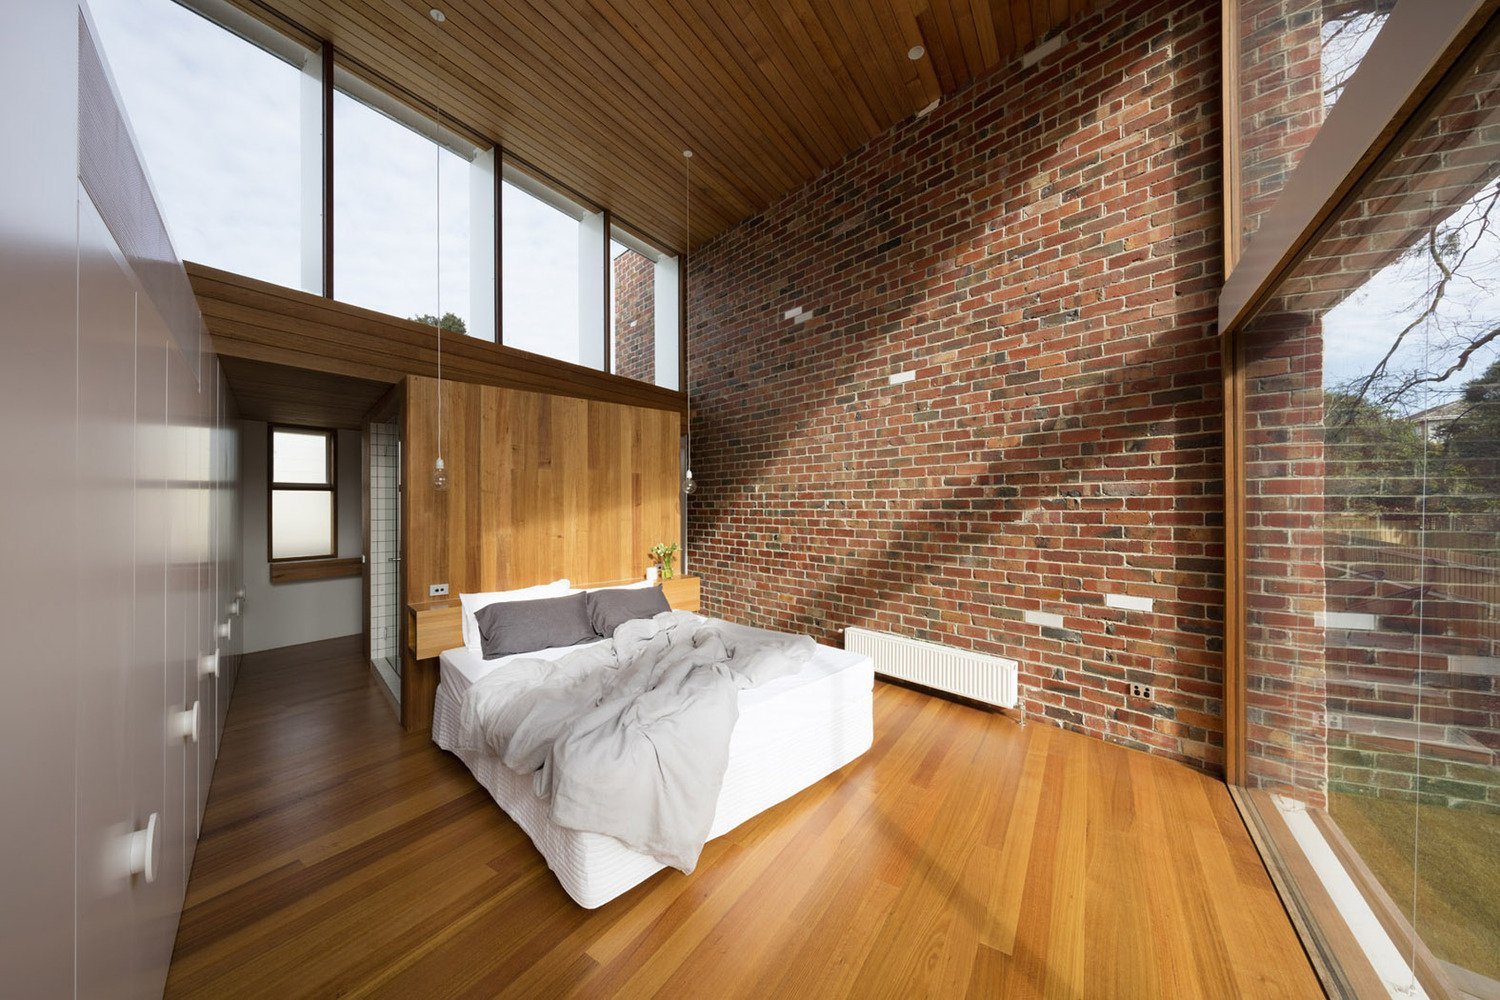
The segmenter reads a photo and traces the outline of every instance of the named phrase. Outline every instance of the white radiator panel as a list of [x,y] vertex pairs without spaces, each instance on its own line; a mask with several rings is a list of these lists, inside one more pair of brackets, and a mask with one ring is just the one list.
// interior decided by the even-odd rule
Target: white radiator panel
[[845,629],[845,649],[872,657],[877,673],[1001,707],[1016,708],[1018,701],[1018,665],[1015,660],[958,649],[893,634],[855,627]]

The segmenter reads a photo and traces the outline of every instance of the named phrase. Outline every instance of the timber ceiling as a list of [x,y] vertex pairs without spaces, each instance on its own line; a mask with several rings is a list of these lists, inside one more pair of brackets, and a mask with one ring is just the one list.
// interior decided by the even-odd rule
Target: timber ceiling
[[237,357],[221,356],[220,362],[242,419],[329,428],[362,429],[367,414],[392,386],[385,383],[307,370]]
[[[763,209],[894,124],[1032,46],[1100,0],[231,0],[260,19],[331,41],[356,72],[440,110],[448,121],[500,144],[502,149],[667,249],[679,249],[683,238],[683,148],[693,148],[693,243],[699,244]],[[440,27],[427,16],[434,5],[447,15]],[[926,54],[913,62],[907,52],[920,44]]]

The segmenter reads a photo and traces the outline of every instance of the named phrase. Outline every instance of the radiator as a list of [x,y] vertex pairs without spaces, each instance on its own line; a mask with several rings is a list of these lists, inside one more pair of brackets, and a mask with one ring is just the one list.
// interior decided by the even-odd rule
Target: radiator
[[855,627],[845,629],[845,649],[871,656],[877,673],[978,701],[1006,708],[1016,708],[1018,701],[1018,665],[1015,660],[958,649],[893,634]]

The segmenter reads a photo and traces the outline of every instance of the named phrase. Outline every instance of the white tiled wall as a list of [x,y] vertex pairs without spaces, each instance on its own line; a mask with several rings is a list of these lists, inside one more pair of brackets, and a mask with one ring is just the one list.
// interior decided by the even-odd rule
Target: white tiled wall
[[399,564],[393,560],[399,553],[399,434],[395,423],[372,425],[370,467],[371,509],[371,635],[372,658],[378,660],[388,657],[398,660],[399,616]]

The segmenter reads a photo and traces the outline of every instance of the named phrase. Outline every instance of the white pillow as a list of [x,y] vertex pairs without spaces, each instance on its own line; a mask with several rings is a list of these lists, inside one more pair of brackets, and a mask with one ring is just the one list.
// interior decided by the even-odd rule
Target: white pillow
[[586,593],[591,593],[608,589],[643,589],[657,586],[657,582],[645,580],[624,585],[618,585],[603,587],[587,588],[583,591]]
[[547,584],[507,591],[478,593],[460,593],[462,621],[462,634],[465,648],[476,656],[482,657],[482,643],[476,617],[477,612],[483,608],[495,603],[568,596],[579,592],[571,588],[571,580],[564,578]]

